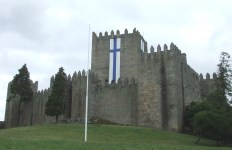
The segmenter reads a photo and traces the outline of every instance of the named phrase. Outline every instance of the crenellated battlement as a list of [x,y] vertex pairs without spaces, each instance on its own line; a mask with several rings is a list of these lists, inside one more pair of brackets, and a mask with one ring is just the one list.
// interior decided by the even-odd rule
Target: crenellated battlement
[[128,37],[126,36],[131,37],[142,37],[139,31],[134,28],[132,33],[129,33],[127,29],[125,29],[123,34],[120,34],[120,31],[118,30],[117,29],[115,33],[113,30],[109,33],[106,31],[104,34],[104,36],[102,32],[101,31],[98,35],[94,32],[92,32],[92,35],[93,39],[101,40],[105,40],[113,38],[116,36],[117,37],[123,38],[124,37]]
[[200,75],[200,80],[215,80],[217,78],[217,74],[215,73],[214,72],[212,77],[211,78],[209,73],[206,73],[205,78],[204,78],[202,73],[200,73],[199,77]]
[[110,87],[108,88],[114,87],[112,88],[119,87],[124,87],[128,86],[128,87],[132,86],[137,85],[137,82],[133,76],[132,78],[128,79],[130,78],[123,78],[125,79],[119,78],[117,83],[113,82],[109,84],[108,81],[106,81],[98,80],[98,86],[101,87]]
[[161,61],[162,58],[171,59],[176,59],[186,64],[187,64],[186,54],[181,52],[177,46],[172,43],[171,43],[169,47],[165,44],[161,47],[158,43],[156,50],[155,50],[154,46],[151,46],[150,48],[150,52],[148,52],[140,50],[140,59],[141,59],[143,63],[147,61],[147,62],[152,61]]
[[206,73],[205,77],[203,77],[202,73],[198,76],[200,76],[200,84],[201,96],[202,100],[207,99],[208,95],[214,92],[215,92],[216,88],[215,81],[217,77],[216,73],[213,73],[213,77],[212,75],[211,77],[209,73]]
[[50,93],[50,88],[42,90],[41,90],[35,93],[36,94],[34,95],[39,97],[40,95],[40,97],[43,96],[48,96]]
[[184,60],[186,61],[186,55],[185,53],[181,53],[181,50],[173,43],[171,43],[169,47],[165,43],[162,47],[159,45],[157,45],[156,51],[154,47],[155,46],[151,46],[150,48],[150,52],[148,51],[146,39],[145,41],[142,35],[141,35],[139,31],[134,28],[132,33],[128,33],[128,31],[126,28],[123,34],[120,34],[120,32],[118,29],[115,33],[113,30],[109,33],[107,32],[104,33],[104,36],[102,32],[101,31],[98,35],[94,32],[92,33],[93,39],[93,41],[107,41],[115,37],[115,36],[119,38],[123,38],[128,37],[133,38],[140,39],[142,40],[138,40],[138,45],[142,45],[137,48],[139,49],[142,54],[142,56],[146,56],[145,54],[147,54],[147,56],[152,55],[160,55],[161,52],[164,56],[170,57],[174,56],[178,56],[182,55]]
[[171,43],[169,48],[168,48],[167,44],[164,44],[162,49],[159,43],[157,46],[156,50],[156,52],[154,47],[153,44],[150,48],[150,52],[142,51],[141,49],[141,53],[143,53],[154,54],[154,55],[162,53],[168,55],[168,54],[171,55],[175,55],[173,54],[180,55],[186,55],[185,53],[181,53],[181,49],[180,51],[179,48],[175,45],[172,43]]
[[[78,73],[76,71],[73,73],[73,76],[71,77],[71,81],[74,81],[74,80],[81,79],[81,78],[85,78],[87,76],[85,75],[85,71],[83,69],[82,74],[81,71],[78,71]],[[70,75],[71,76],[71,75]]]
[[[118,29],[115,33],[113,30],[109,33],[107,31],[103,34],[101,31],[98,35],[94,32],[92,33],[93,39],[94,40],[108,40],[114,38],[115,36],[119,38],[130,37],[137,37],[141,38],[141,42],[144,42],[144,48],[140,47],[140,50],[144,53],[148,53],[147,43],[144,39],[143,37],[138,30],[135,29],[137,28],[134,28],[132,33],[128,33],[128,31],[126,28],[123,34],[120,34],[120,32]],[[151,46],[150,49],[150,53],[152,54],[158,52],[158,53],[163,51],[166,52],[168,53],[166,54],[177,54],[181,55],[182,54],[178,47],[173,43],[171,43],[169,49],[167,45],[168,44],[164,44],[162,49],[160,45],[157,46],[157,50],[155,52],[154,46]]]
[[[103,79],[99,78],[97,73],[91,72],[93,71],[89,70],[89,80],[90,84],[97,84],[99,86],[115,87],[117,86],[121,87],[119,86],[127,86],[136,85],[137,83],[136,79],[134,77],[128,78],[119,78],[117,83],[113,82],[109,84],[108,79]],[[86,84],[86,79],[87,77],[85,73],[85,70],[83,70],[81,74],[81,71],[78,71],[78,73],[74,72],[72,79],[73,84],[75,82],[83,84]]]

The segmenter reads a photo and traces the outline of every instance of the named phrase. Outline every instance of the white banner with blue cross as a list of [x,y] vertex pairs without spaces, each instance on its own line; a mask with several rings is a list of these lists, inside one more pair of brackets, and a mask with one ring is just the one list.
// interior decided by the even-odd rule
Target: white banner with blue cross
[[110,84],[113,80],[116,84],[117,82],[117,81],[120,77],[120,54],[121,42],[121,38],[116,38],[116,37],[112,39],[110,39],[110,48],[109,53],[110,53],[109,57],[110,55],[109,64],[109,82]]

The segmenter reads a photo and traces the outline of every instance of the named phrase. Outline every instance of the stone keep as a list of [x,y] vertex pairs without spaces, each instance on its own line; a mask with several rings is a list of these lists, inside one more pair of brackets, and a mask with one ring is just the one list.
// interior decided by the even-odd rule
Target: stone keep
[[[178,131],[182,129],[184,108],[192,102],[202,100],[211,92],[214,87],[214,79],[210,79],[209,73],[204,80],[203,75],[196,72],[187,64],[186,54],[182,53],[172,42],[169,47],[165,44],[162,49],[158,44],[156,52],[152,45],[148,53],[147,43],[138,31],[135,28],[132,33],[128,33],[127,28],[123,35],[118,31],[109,33],[105,32],[104,37],[101,32],[98,36],[94,33],[92,35],[92,54],[91,69],[89,72],[89,121],[92,118],[98,118],[121,124],[147,126],[161,129],[174,130]],[[38,82],[34,82],[32,86],[34,90],[34,94],[33,98],[30,102],[21,104],[21,110],[19,110],[19,102],[18,97],[11,98],[9,88],[8,89],[8,100],[6,104],[6,111],[5,115],[6,127],[27,126],[27,125],[40,124],[54,122],[54,118],[45,115],[45,106],[50,92],[50,88],[42,91],[37,91]],[[66,103],[65,113],[60,118],[60,120],[80,122],[84,122],[85,108],[86,86],[87,77],[84,70],[81,72],[76,72],[71,76],[67,76],[66,93],[65,99]],[[54,77],[52,77],[50,83],[51,88],[54,81]]]

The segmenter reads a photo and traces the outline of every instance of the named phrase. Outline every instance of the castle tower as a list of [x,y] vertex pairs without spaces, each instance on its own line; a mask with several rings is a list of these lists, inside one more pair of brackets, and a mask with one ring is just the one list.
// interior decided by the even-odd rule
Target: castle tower
[[[186,55],[181,53],[177,46],[171,43],[169,48],[165,43],[162,52],[160,44],[157,47],[157,53],[152,45],[151,49],[151,53],[148,53],[147,47],[147,43],[135,28],[132,33],[128,33],[127,28],[123,35],[117,30],[115,34],[112,30],[109,36],[106,31],[104,37],[101,32],[98,37],[94,32],[93,34],[92,49],[92,71],[98,74],[98,76],[101,80],[106,81],[110,84],[115,82],[116,84],[119,78],[130,78],[134,77],[137,82],[137,99],[135,100],[137,105],[137,125],[150,126],[162,129],[162,128],[174,130],[178,130],[182,129],[183,113],[185,105],[191,102],[199,99],[199,82],[198,75],[192,68],[188,66],[186,59]],[[190,88],[186,87],[191,84]]]
[[133,77],[137,78],[138,72],[138,66],[139,52],[142,47],[143,51],[146,47],[146,43],[143,38],[140,34],[135,28],[132,33],[128,33],[127,28],[124,33],[125,34],[121,34],[118,30],[115,34],[112,30],[109,36],[107,32],[106,31],[104,36],[103,37],[101,32],[98,37],[95,32],[94,34],[93,32],[92,39],[92,63],[91,67],[92,71],[98,74],[98,77],[104,81],[108,80],[108,84],[112,82],[113,79],[117,84],[117,80],[120,78],[124,78],[128,77],[129,78]]

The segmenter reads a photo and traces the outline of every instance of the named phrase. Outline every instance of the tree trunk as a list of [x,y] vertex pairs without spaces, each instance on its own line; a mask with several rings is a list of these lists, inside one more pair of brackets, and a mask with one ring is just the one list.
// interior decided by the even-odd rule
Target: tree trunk
[[198,144],[200,142],[201,138],[201,136],[199,136],[199,137],[195,143],[196,144]]
[[21,101],[19,101],[19,107],[18,120],[18,125],[20,128],[21,124]]
[[30,126],[32,126],[33,122],[33,113],[31,113],[30,120]]
[[58,124],[58,115],[56,115],[56,124]]
[[216,144],[218,148],[219,146],[219,141],[220,140],[216,139]]

